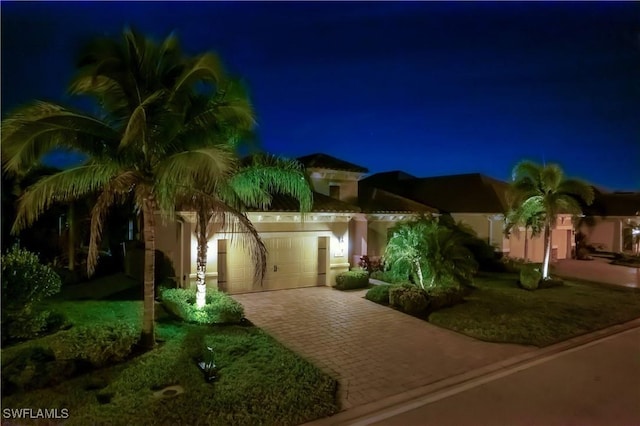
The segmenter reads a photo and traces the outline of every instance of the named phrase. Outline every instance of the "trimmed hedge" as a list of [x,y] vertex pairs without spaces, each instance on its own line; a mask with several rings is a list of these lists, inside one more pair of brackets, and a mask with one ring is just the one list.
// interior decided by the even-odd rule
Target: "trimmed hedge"
[[202,324],[228,324],[239,323],[244,317],[244,309],[242,305],[225,293],[218,291],[207,291],[205,307],[201,308],[196,307],[196,289],[166,289],[161,292],[162,301],[169,312],[187,322]]
[[336,283],[334,287],[339,290],[346,290],[364,288],[368,286],[369,282],[369,274],[365,271],[348,271],[336,275]]
[[429,301],[429,311],[435,311],[444,308],[451,307],[464,301],[464,297],[469,290],[463,287],[437,287],[426,289],[427,296]]
[[415,315],[425,314],[429,305],[429,301],[426,292],[420,288],[410,285],[401,285],[399,286],[393,286],[389,291],[389,301],[390,305],[408,314]]
[[391,285],[376,285],[369,289],[365,295],[365,298],[376,303],[385,305],[389,305],[389,294]]

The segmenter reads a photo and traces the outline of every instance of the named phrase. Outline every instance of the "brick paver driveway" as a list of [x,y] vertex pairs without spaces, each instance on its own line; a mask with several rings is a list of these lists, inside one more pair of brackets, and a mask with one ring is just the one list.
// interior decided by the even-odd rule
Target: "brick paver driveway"
[[481,367],[533,350],[533,347],[482,342],[432,325],[426,322],[363,299],[364,291],[343,292],[326,287],[306,288],[237,295],[232,296],[244,305],[247,318],[294,351],[308,359],[338,380],[340,384],[339,395],[343,409],[371,402]]

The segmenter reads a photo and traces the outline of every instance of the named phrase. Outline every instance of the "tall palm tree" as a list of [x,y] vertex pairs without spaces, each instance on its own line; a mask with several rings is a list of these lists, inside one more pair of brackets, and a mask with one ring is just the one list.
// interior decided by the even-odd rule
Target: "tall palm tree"
[[[17,232],[33,223],[41,213],[55,202],[68,202],[89,194],[98,194],[91,215],[91,233],[87,267],[90,275],[96,264],[103,223],[110,208],[132,198],[143,219],[143,236],[145,248],[143,322],[140,345],[148,349],[155,344],[154,324],[155,211],[170,213],[174,209],[178,191],[177,182],[206,182],[211,187],[222,181],[227,181],[237,168],[236,155],[225,146],[210,144],[201,137],[216,128],[216,114],[189,115],[197,94],[209,89],[211,96],[223,95],[228,83],[217,56],[211,52],[192,57],[181,54],[176,38],[172,36],[158,44],[130,30],[125,30],[122,40],[95,39],[81,55],[77,72],[70,86],[70,94],[87,95],[98,101],[101,115],[95,116],[52,103],[37,101],[18,110],[2,123],[2,158],[4,170],[13,173],[28,169],[53,148],[73,149],[87,154],[87,162],[42,179],[30,187],[20,199],[13,231]],[[243,121],[243,114],[230,107],[222,112]]]
[[542,205],[537,200],[532,198],[527,200],[510,210],[505,218],[505,227],[504,234],[508,235],[512,232],[517,233],[520,225],[524,226],[524,260],[528,261],[528,230],[531,229],[531,238],[538,236],[544,227],[544,210]]
[[509,190],[509,195],[513,206],[523,208],[529,211],[540,211],[544,212],[543,222],[544,242],[543,279],[549,279],[549,264],[551,249],[551,232],[555,225],[559,213],[581,214],[580,199],[589,205],[593,202],[594,196],[593,188],[584,182],[576,179],[566,179],[560,166],[555,164],[541,165],[528,161],[522,161],[513,168],[512,180]]

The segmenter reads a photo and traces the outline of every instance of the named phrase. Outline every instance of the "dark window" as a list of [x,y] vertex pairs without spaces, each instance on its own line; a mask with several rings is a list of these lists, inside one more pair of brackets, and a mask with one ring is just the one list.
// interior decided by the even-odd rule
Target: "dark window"
[[340,199],[340,186],[338,185],[330,185],[329,188],[329,196],[335,199]]

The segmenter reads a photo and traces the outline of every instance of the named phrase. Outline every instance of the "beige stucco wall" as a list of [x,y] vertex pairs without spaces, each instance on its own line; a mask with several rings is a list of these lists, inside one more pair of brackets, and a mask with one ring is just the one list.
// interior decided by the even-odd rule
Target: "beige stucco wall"
[[613,252],[622,252],[624,243],[623,230],[628,222],[634,222],[639,219],[633,217],[608,217],[604,218],[594,218],[595,223],[592,227],[584,224],[580,227],[581,232],[586,235],[587,242],[603,250]]
[[460,213],[454,213],[451,215],[456,222],[461,222],[472,228],[476,233],[478,237],[486,241],[491,245],[495,247],[497,251],[504,251],[508,248],[504,239],[504,223],[502,215],[496,214],[461,213]]
[[332,171],[321,169],[308,169],[311,185],[315,191],[327,196],[330,196],[329,186],[336,185],[340,186],[340,200],[352,204],[357,204],[358,198],[358,181],[363,174],[359,173],[340,171]]

